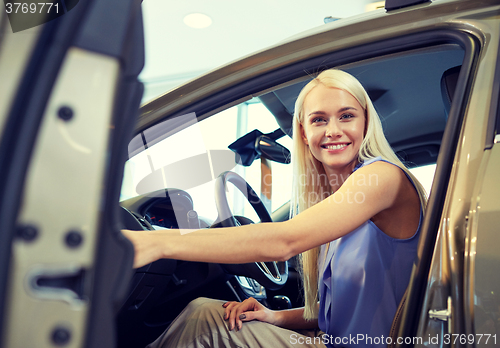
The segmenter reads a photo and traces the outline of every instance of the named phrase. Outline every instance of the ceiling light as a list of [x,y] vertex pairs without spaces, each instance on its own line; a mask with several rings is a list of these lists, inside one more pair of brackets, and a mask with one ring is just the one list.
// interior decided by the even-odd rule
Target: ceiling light
[[184,17],[184,20],[183,20],[186,25],[190,27],[199,29],[209,27],[212,23],[212,19],[208,16],[204,14],[198,13],[193,13]]

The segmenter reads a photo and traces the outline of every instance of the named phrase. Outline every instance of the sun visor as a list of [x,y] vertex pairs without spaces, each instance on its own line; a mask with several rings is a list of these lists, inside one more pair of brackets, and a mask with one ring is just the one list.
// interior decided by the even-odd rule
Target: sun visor
[[282,131],[291,138],[292,136],[292,123],[293,117],[274,92],[273,92],[260,96],[259,98],[264,106],[272,113]]

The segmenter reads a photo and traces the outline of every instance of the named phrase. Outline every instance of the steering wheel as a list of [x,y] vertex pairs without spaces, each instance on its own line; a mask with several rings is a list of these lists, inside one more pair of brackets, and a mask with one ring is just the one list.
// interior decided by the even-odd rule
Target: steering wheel
[[[236,220],[229,207],[226,190],[227,184],[229,181],[237,187],[245,196],[261,220],[261,222],[272,222],[270,215],[259,197],[247,182],[239,174],[229,171],[220,174],[215,183],[215,200],[221,226],[225,227],[240,226],[239,222]],[[226,270],[232,274],[249,277],[254,279],[267,289],[274,290],[280,289],[286,283],[288,276],[288,265],[287,261],[281,262],[260,262],[241,264],[227,264],[223,265]]]

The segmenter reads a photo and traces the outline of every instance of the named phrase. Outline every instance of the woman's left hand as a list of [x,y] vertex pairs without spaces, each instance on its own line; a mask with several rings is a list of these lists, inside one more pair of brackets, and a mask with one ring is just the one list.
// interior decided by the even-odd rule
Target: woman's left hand
[[240,302],[236,302],[232,301],[224,303],[223,306],[225,308],[224,315],[224,319],[228,321],[228,325],[230,330],[234,329],[241,330],[243,322],[254,320],[265,322],[276,325],[276,312],[269,309],[252,297]]

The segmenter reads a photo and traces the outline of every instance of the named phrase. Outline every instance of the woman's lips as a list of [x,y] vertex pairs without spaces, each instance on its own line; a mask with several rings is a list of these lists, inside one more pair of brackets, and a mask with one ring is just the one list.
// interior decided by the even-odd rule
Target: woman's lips
[[329,150],[341,150],[351,144],[349,143],[341,143],[337,144],[325,144],[321,145],[321,148]]

